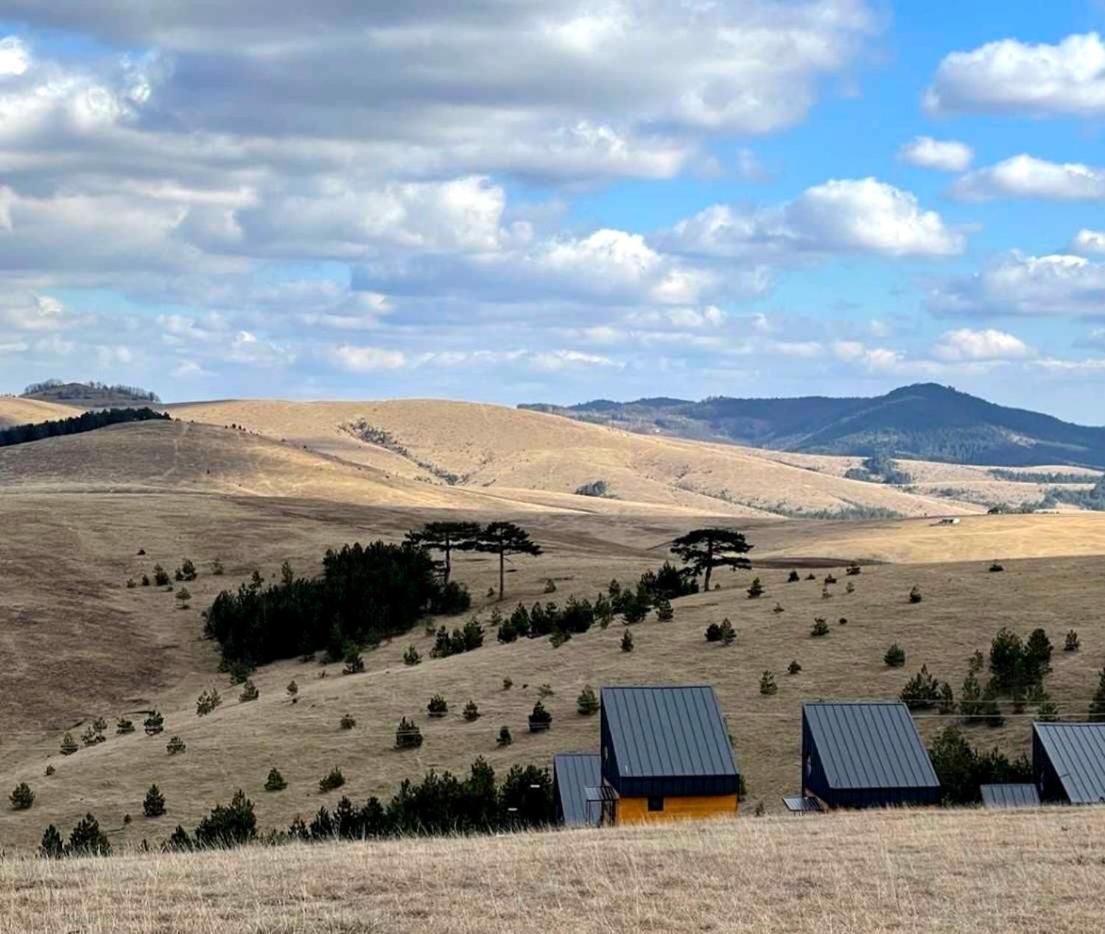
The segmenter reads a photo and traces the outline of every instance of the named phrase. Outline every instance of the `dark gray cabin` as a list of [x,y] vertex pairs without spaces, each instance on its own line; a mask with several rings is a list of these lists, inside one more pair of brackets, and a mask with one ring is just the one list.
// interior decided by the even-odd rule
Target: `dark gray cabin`
[[1105,803],[1105,723],[1034,722],[1033,727],[1033,772],[1040,799],[1045,802],[1077,804],[1094,804]]
[[554,755],[553,790],[557,821],[567,826],[598,826],[601,817],[600,804],[595,798],[595,792],[601,784],[601,764],[600,755],[596,753],[568,753]]

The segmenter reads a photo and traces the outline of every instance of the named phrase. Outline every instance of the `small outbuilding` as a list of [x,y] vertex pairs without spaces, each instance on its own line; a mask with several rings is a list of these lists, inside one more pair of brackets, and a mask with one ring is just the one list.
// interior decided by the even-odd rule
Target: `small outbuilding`
[[1077,804],[1094,804],[1105,803],[1105,723],[1089,722],[1076,723],[1056,722],[1033,722],[1033,773],[1040,799],[1045,802]]
[[1013,783],[1009,784],[986,784],[979,786],[984,807],[998,809],[1039,807],[1041,802],[1036,786],[1032,784]]
[[553,782],[553,793],[558,822],[571,827],[598,826],[601,815],[600,803],[597,799],[597,790],[601,785],[600,755],[596,753],[566,753],[554,755]]
[[601,798],[602,822],[618,824],[736,815],[741,779],[717,696],[711,686],[647,686],[602,688],[601,697],[600,748],[602,787],[596,797]]
[[804,703],[802,715],[802,794],[815,796],[829,808],[858,808],[938,804],[940,797],[940,783],[908,708],[899,702]]

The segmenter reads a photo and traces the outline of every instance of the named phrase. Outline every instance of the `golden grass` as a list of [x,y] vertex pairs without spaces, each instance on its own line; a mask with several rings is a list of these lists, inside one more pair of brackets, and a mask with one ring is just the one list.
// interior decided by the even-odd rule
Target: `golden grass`
[[71,417],[80,413],[82,409],[57,403],[7,396],[0,396],[0,428],[30,423]]
[[372,931],[465,934],[530,931],[587,934],[652,931],[732,931],[778,934],[941,932],[1081,934],[1100,929],[1105,902],[1100,870],[1105,858],[1105,810],[1057,809],[1019,812],[878,812],[720,821],[671,826],[523,834],[489,838],[435,839],[284,847],[183,855],[138,855],[57,862],[0,859],[0,933],[66,932],[92,934],[152,932],[302,934]]

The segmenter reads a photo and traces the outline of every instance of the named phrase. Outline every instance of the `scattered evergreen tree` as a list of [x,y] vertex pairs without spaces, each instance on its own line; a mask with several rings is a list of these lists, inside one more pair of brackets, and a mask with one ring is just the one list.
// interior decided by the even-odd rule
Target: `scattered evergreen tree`
[[811,637],[822,637],[829,634],[829,627],[826,620],[820,617],[816,617],[813,625],[811,629]]
[[352,730],[356,725],[356,720],[351,714],[347,713],[342,715],[339,722],[340,728],[343,730]]
[[672,542],[671,551],[683,561],[690,575],[696,579],[704,573],[704,590],[709,591],[712,572],[715,567],[724,567],[748,569],[752,566],[745,556],[753,548],[747,542],[743,534],[730,529],[718,528],[703,528],[694,530]]
[[137,582],[133,578],[129,578],[126,582],[126,589],[135,589],[137,586]]
[[989,667],[992,682],[996,690],[1007,691],[1019,682],[1034,683],[1037,679],[1026,678],[1024,645],[1020,637],[1006,627],[1002,627],[992,641],[989,656]]
[[202,692],[197,699],[196,704],[196,712],[197,716],[205,716],[211,713],[221,705],[222,701],[221,696],[216,687]]
[[991,564],[989,568],[989,572],[994,573],[999,573],[1005,570],[1002,564],[995,561]]
[[184,610],[188,609],[190,605],[191,595],[187,588],[182,587],[176,594],[175,598],[179,603],[179,609]]
[[914,584],[909,594],[909,602],[912,604],[916,604],[922,602],[922,595],[918,586]]
[[968,660],[968,672],[977,674],[981,673],[985,665],[984,657],[981,651],[976,650]]
[[284,790],[287,786],[287,782],[280,772],[276,767],[272,767],[267,776],[264,786],[264,790],[268,792],[276,792]]
[[846,583],[845,591],[847,594],[851,594],[855,592],[855,586],[853,582],[850,581]]
[[212,563],[212,567],[211,572],[213,576],[224,576],[225,570],[222,562],[219,558],[215,558]]
[[789,675],[794,675],[802,671],[802,667],[796,660],[792,660],[787,669]]
[[968,718],[979,716],[982,711],[982,689],[976,674],[973,670],[969,670],[961,689],[959,707],[960,712],[963,717]]
[[937,706],[940,700],[940,683],[928,672],[927,666],[922,665],[920,672],[911,677],[899,696],[901,701],[911,709],[928,709]]
[[512,738],[510,730],[507,725],[502,725],[497,738],[497,745],[501,747],[509,746],[512,742]]
[[1045,690],[1037,708],[1037,718],[1043,722],[1056,722],[1061,719],[1057,705],[1053,701]]
[[1099,675],[1099,682],[1090,704],[1088,714],[1088,720],[1091,722],[1105,722],[1105,669],[1103,669]]
[[627,629],[624,633],[620,644],[621,650],[626,653],[634,651],[634,641],[631,632]]
[[1013,688],[1011,695],[1012,699],[1013,712],[1018,715],[1023,713],[1025,709],[1027,701],[1026,693],[1023,685],[1019,684]]
[[861,574],[862,570],[861,566],[854,561],[848,565],[846,569],[846,574],[850,576],[857,576]]
[[52,764],[48,764],[46,768],[44,773],[46,777],[50,777],[56,773],[56,769]]
[[448,705],[446,700],[441,694],[434,694],[427,705],[427,709],[430,717],[440,718],[445,716],[448,709]]
[[826,586],[836,584],[837,582],[837,578],[829,572],[824,579],[824,583]]
[[538,732],[550,729],[552,716],[539,699],[535,704],[533,709],[528,719],[529,727],[530,732]]
[[188,852],[194,849],[194,845],[191,838],[182,826],[178,824],[163,846],[163,850],[167,852]]
[[140,582],[142,587],[149,587],[151,584],[149,576],[144,573],[141,577]]
[[342,670],[342,675],[349,675],[363,673],[365,669],[364,661],[362,655],[354,648],[350,648],[346,653],[344,657],[344,666]]
[[154,584],[159,587],[164,587],[170,585],[170,578],[168,572],[158,563],[154,568]]
[[152,784],[146,794],[143,803],[143,813],[148,818],[156,818],[166,814],[166,802],[163,794],[157,784]]
[[396,731],[396,749],[403,749],[416,748],[422,745],[423,739],[419,727],[413,721],[409,721],[405,717],[401,719]]
[[724,618],[720,626],[720,640],[724,646],[730,646],[735,642],[737,635],[736,631],[732,624],[728,618]]
[[510,690],[513,685],[512,678],[507,677],[502,680],[502,690],[506,691]]
[[662,597],[656,604],[657,621],[662,622],[670,622],[674,616],[674,612],[670,601],[666,598]]
[[155,710],[150,712],[144,721],[144,732],[149,736],[160,734],[163,730],[164,726],[164,717],[160,712]]
[[78,744],[73,738],[71,733],[66,732],[63,737],[60,746],[60,751],[62,755],[67,756],[71,755],[77,752],[79,748]]
[[404,653],[403,658],[404,664],[408,666],[414,666],[420,664],[422,660],[421,656],[416,647],[412,643]]
[[473,546],[475,551],[497,555],[499,560],[499,583],[498,600],[502,600],[505,593],[505,562],[511,555],[521,555],[538,556],[543,553],[541,547],[530,540],[528,533],[516,524],[508,522],[493,522],[481,530]]
[[82,734],[81,739],[83,745],[87,747],[98,745],[106,740],[104,733],[107,725],[105,721],[97,716]]
[[884,656],[884,661],[887,666],[894,668],[904,666],[906,659],[906,653],[896,642],[889,647]]
[[778,689],[775,676],[771,671],[764,671],[760,680],[760,691],[761,695],[771,696],[777,693]]
[[252,802],[246,797],[244,791],[238,789],[229,805],[218,805],[198,825],[194,834],[197,845],[202,848],[228,848],[249,844],[257,838],[256,819]]
[[747,588],[748,599],[754,599],[759,598],[765,592],[759,576],[753,579],[753,580],[751,585]]
[[977,803],[981,800],[980,785],[993,783],[1029,783],[1034,781],[1031,765],[1023,755],[1011,761],[995,749],[983,754],[971,747],[960,730],[953,726],[948,726],[939,733],[929,751],[931,761],[940,783],[944,802],[953,805],[965,805]]
[[345,779],[341,769],[335,766],[319,782],[319,790],[320,794],[324,794],[342,787],[345,783]]
[[462,715],[465,721],[472,722],[478,719],[480,715],[478,706],[473,700],[469,700],[463,709]]
[[707,642],[717,642],[721,641],[722,635],[721,627],[715,623],[710,623],[705,630],[705,638]]
[[986,724],[992,727],[1001,726],[1004,721],[1004,717],[1001,713],[997,700],[997,693],[992,683],[986,686],[983,692],[981,703],[981,712]]
[[1079,651],[1080,646],[1080,642],[1078,634],[1076,630],[1070,629],[1066,635],[1064,643],[1064,651],[1071,652]]
[[599,698],[590,684],[585,685],[577,698],[577,710],[580,715],[589,716],[597,712],[600,708]]
[[409,543],[416,547],[442,553],[440,567],[444,584],[450,584],[452,568],[452,555],[454,551],[469,551],[474,550],[479,540],[481,530],[479,524],[467,522],[433,522],[425,524],[420,530],[408,532],[406,538]]
[[1051,670],[1051,661],[1053,646],[1044,629],[1036,628],[1031,633],[1025,644],[1023,661],[1024,677],[1029,683],[1036,683],[1041,682]]
[[124,717],[117,718],[116,731],[117,735],[123,735],[135,732],[135,727],[133,721]]
[[797,570],[792,569],[789,573],[787,580],[788,583],[799,582],[800,580],[800,576]]
[[31,808],[35,799],[35,794],[26,782],[21,782],[14,787],[9,797],[12,810],[26,810]]
[[297,683],[293,678],[286,687],[286,693],[288,697],[294,700],[298,694],[298,687]]
[[40,844],[39,853],[40,858],[49,859],[61,859],[64,855],[64,844],[60,833],[55,825],[51,824],[46,828]]
[[197,572],[194,562],[190,559],[184,559],[181,566],[177,572],[177,581],[193,582],[197,577]]
[[187,747],[183,740],[178,736],[172,736],[168,742],[166,748],[170,756],[185,752]]
[[952,688],[945,680],[940,686],[940,694],[938,708],[940,715],[949,715],[954,713],[956,709],[956,705]]
[[101,829],[95,817],[89,813],[74,827],[70,834],[65,850],[65,856],[109,856],[111,852],[111,846],[106,836]]
[[242,684],[242,690],[239,696],[240,703],[245,703],[257,700],[259,696],[259,691],[251,679],[247,678]]

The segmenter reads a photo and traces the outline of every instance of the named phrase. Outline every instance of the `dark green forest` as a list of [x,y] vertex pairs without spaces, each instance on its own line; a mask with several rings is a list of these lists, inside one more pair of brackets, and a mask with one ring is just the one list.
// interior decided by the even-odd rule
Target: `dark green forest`
[[0,447],[9,446],[91,431],[117,424],[121,424],[154,420],[171,420],[168,414],[155,411],[147,407],[136,409],[127,408],[90,411],[70,418],[15,426],[0,430]]

